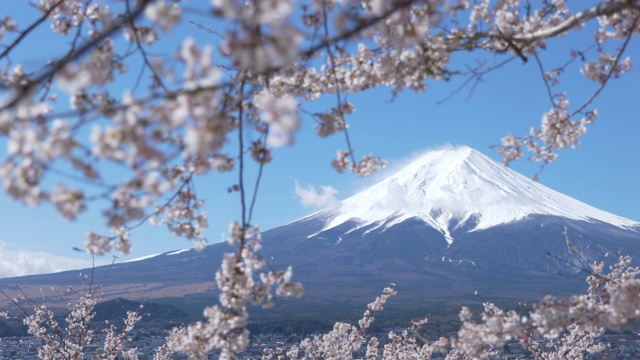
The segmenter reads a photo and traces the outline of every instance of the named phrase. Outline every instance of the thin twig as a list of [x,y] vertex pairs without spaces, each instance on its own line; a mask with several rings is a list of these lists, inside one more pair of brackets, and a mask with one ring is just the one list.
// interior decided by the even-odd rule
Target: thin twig
[[6,56],[32,31],[47,19],[52,12],[66,0],[60,0],[52,5],[50,9],[47,10],[44,14],[28,27],[23,31],[20,34],[10,45],[6,47],[4,51],[0,55],[0,59]]
[[238,157],[239,159],[238,176],[241,206],[241,237],[238,249],[238,259],[240,259],[242,252],[244,248],[247,228],[247,218],[244,183],[244,138],[243,140],[244,132],[243,122],[244,94],[244,89],[246,82],[246,77],[242,75],[239,90],[240,97],[237,101],[238,107],[238,134],[239,148]]
[[[325,43],[324,46],[326,49],[331,65],[331,72],[333,80],[336,97],[337,105],[336,109],[341,121],[344,125],[343,130],[347,147],[352,163],[355,165],[356,161],[354,152],[352,148],[347,126],[342,109],[343,102],[339,83],[336,74],[336,68],[337,70],[335,59],[329,43]],[[328,16],[326,8],[327,4],[324,4],[322,8],[324,29],[325,34],[325,38],[329,38],[328,20]]]
[[[170,91],[166,87],[162,81],[160,76],[156,72],[153,66],[149,60],[147,54],[142,45],[139,38],[138,33],[138,29],[136,26],[133,18],[129,18],[129,24],[132,30],[134,41],[136,45],[142,56],[144,63],[151,72],[155,81],[157,81],[158,85],[166,92]],[[126,0],[125,4],[126,4],[127,13],[130,13],[130,0]]]
[[[580,113],[596,99],[604,89],[611,78],[618,68],[619,61],[626,49],[634,33],[633,31],[629,31],[629,33],[626,38],[616,57],[614,63],[606,77],[602,81],[601,85],[582,106],[575,110],[569,117],[572,117],[579,113]],[[635,28],[638,23],[640,16],[639,16],[634,19],[631,28]]]
[[546,87],[548,96],[551,103],[552,107],[556,108],[557,106],[556,102],[554,101],[554,97],[551,88],[549,84],[549,80],[547,79],[545,71],[541,60],[537,52],[534,52],[534,59],[535,59],[542,77],[545,87]]
[[60,61],[56,62],[52,68],[29,82],[24,86],[18,89],[18,93],[8,102],[3,105],[0,110],[4,110],[16,106],[23,96],[30,93],[35,87],[47,79],[52,77],[52,75],[57,73],[72,61],[77,59],[95,47],[100,42],[121,31],[126,27],[124,25],[133,20],[138,18],[143,12],[146,6],[151,0],[142,0],[142,2],[138,8],[132,13],[112,25],[105,31],[86,43],[75,52],[72,56],[64,58]]

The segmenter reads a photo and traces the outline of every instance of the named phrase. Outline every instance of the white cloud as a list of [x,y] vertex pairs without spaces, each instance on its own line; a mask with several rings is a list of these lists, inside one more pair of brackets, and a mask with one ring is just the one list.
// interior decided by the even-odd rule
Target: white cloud
[[93,261],[62,256],[55,255],[43,252],[21,249],[15,249],[11,248],[4,243],[0,241],[0,278],[39,274],[58,272],[68,270],[88,268],[92,266]]
[[295,192],[303,206],[307,207],[312,206],[322,209],[334,206],[340,201],[335,196],[338,192],[336,189],[330,186],[320,186],[321,192],[319,193],[314,186],[310,185],[306,187],[301,187],[297,181],[295,183]]

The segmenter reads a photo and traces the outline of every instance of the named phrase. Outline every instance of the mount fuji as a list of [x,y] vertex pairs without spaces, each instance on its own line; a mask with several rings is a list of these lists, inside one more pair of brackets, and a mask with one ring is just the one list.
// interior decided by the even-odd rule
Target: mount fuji
[[463,146],[428,152],[400,171],[381,182],[341,202],[337,209],[310,216],[328,220],[322,231],[334,228],[348,221],[357,219],[357,224],[351,232],[367,226],[369,232],[379,229],[384,230],[410,219],[417,219],[441,233],[450,246],[454,240],[451,233],[463,227],[467,232],[484,230],[499,225],[518,221],[534,215],[559,217],[592,223],[604,223],[626,229],[638,228],[639,223],[599,210],[548,188],[494,161],[483,154],[468,147]]
[[321,211],[284,226],[264,233],[265,252],[276,266],[292,265],[306,287],[309,297],[325,298],[331,294],[351,295],[367,287],[382,286],[385,281],[397,283],[399,295],[418,301],[458,298],[472,295],[477,291],[488,297],[518,300],[535,300],[548,293],[562,295],[584,291],[586,272],[590,262],[597,260],[615,261],[617,253],[635,255],[640,245],[640,223],[595,208],[544,186],[510,169],[469,147],[461,146],[428,152],[386,179],[342,201],[331,209]]
[[[640,244],[640,223],[600,210],[541,185],[468,147],[454,147],[426,153],[401,170],[382,181],[328,209],[264,232],[261,254],[275,270],[293,266],[294,279],[305,285],[304,304],[319,311],[332,303],[362,305],[373,299],[385,285],[394,282],[404,310],[473,299],[476,291],[488,300],[513,303],[536,300],[547,294],[564,295],[584,292],[586,288],[584,269],[589,269],[589,262],[602,259],[612,263],[618,253],[636,255]],[[232,251],[226,243],[210,245],[201,252],[193,250],[171,252],[142,260],[116,264],[104,282],[103,291],[107,298],[127,295],[131,298],[173,298],[182,301],[187,297],[205,299],[210,304],[213,275],[220,263],[223,251]],[[73,284],[78,274],[71,272],[0,280],[0,289],[16,283],[36,289],[50,285]]]

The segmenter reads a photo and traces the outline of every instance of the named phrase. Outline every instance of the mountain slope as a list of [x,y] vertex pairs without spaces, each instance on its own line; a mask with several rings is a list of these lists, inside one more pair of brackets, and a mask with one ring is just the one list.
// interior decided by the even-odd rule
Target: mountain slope
[[332,209],[319,212],[284,226],[264,233],[264,253],[276,268],[292,264],[298,278],[306,285],[308,298],[315,298],[318,303],[332,295],[334,299],[358,297],[370,293],[390,282],[398,284],[399,296],[415,303],[427,301],[449,301],[471,296],[477,290],[488,297],[531,301],[549,293],[564,295],[583,291],[589,262],[601,259],[605,253],[611,254],[605,261],[615,261],[615,253],[634,254],[640,246],[640,224],[590,206],[537,183],[466,146],[428,152],[397,173],[345,200]]

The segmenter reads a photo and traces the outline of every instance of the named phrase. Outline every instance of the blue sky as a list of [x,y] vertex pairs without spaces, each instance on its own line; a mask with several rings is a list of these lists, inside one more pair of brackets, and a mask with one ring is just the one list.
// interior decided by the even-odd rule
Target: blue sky
[[[499,144],[500,138],[509,132],[519,136],[528,133],[530,127],[538,124],[542,115],[550,106],[546,91],[535,63],[515,60],[503,68],[487,75],[470,96],[467,89],[442,104],[437,104],[460,85],[464,79],[458,78],[448,83],[430,83],[427,92],[416,94],[408,91],[392,101],[389,88],[349,96],[357,111],[349,117],[351,141],[358,157],[372,153],[389,161],[389,169],[369,178],[360,178],[347,174],[338,174],[329,166],[337,149],[345,149],[344,139],[340,133],[326,140],[314,136],[313,120],[305,119],[293,146],[275,150],[273,163],[266,166],[253,221],[266,230],[292,221],[316,210],[313,206],[304,207],[295,192],[296,182],[302,187],[330,186],[337,191],[336,198],[343,199],[383,178],[421,152],[447,144],[468,145],[498,160],[499,156],[491,146]],[[600,114],[596,122],[590,126],[578,149],[561,151],[557,162],[547,167],[540,177],[541,183],[593,206],[640,222],[640,209],[637,204],[640,197],[640,143],[638,139],[640,106],[640,73],[635,68],[629,75],[612,82],[596,102]],[[66,263],[73,267],[91,264],[89,257],[72,249],[83,246],[86,231],[103,228],[98,208],[93,206],[75,222],[64,221],[49,205],[29,209],[0,193],[0,217],[3,230],[0,236],[0,277],[59,268],[45,267]],[[224,174],[198,179],[196,187],[206,201],[211,226],[207,234],[210,243],[224,239],[228,222],[238,217],[238,195],[225,190],[235,182],[235,175]],[[174,237],[162,228],[144,226],[133,233],[133,252],[122,260],[189,247],[189,242]],[[574,105],[585,99],[597,86],[579,76],[577,67],[571,67],[562,85]],[[557,44],[549,43],[549,52],[542,57],[551,66],[564,62],[568,55],[567,42],[574,46],[589,39],[590,35],[586,30]],[[210,40],[205,33],[187,25],[175,31],[175,39],[187,34],[197,37],[199,44]],[[528,176],[535,174],[540,164],[521,161],[513,164],[512,168]],[[464,53],[453,60],[456,65],[474,64],[479,55]],[[329,107],[332,103],[322,100],[318,104],[304,105],[310,109]],[[199,21],[198,16],[186,14],[185,20]],[[32,43],[45,42],[48,38],[39,38]],[[630,47],[635,48],[639,42],[635,38]],[[67,258],[79,259],[86,262],[73,262]],[[107,255],[102,261],[111,261]],[[34,55],[28,51],[24,56]]]

